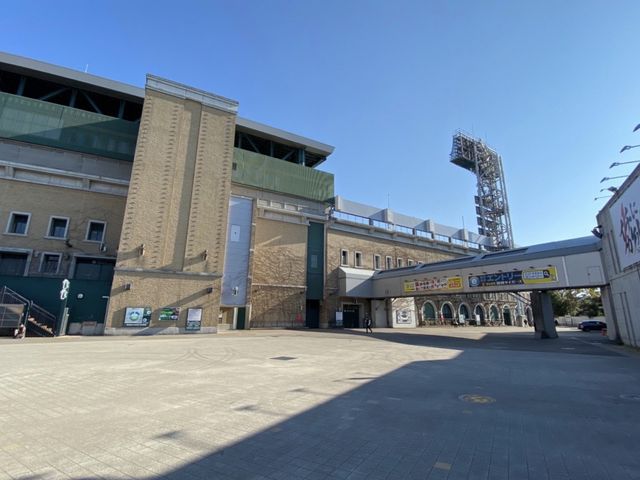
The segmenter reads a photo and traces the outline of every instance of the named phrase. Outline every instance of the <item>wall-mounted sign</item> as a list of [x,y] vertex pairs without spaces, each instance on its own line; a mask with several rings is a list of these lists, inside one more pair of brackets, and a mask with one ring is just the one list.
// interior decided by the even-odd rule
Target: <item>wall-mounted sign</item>
[[166,307],[161,309],[160,313],[159,320],[164,321],[175,321],[179,319],[180,307]]
[[533,285],[551,283],[557,282],[558,280],[556,267],[550,265],[550,267],[535,269],[515,270],[511,271],[491,273],[474,276],[469,277],[468,282],[470,288],[499,286],[518,285]]
[[202,315],[203,308],[189,308],[187,311],[187,317],[185,329],[187,331],[201,331]]
[[343,312],[339,311],[337,311],[335,315],[336,323],[336,327],[342,327],[343,325]]
[[451,277],[432,278],[404,281],[404,293],[413,293],[421,291],[444,290],[461,290],[463,287],[462,277],[458,276]]
[[399,324],[411,324],[412,322],[412,311],[408,309],[402,309],[396,311],[396,323]]
[[145,327],[149,325],[151,317],[151,307],[127,307],[125,311],[124,326],[131,327]]
[[620,267],[624,269],[626,267],[640,261],[640,201],[640,181],[636,180],[631,185],[612,206],[609,210],[615,239],[617,254],[620,263]]

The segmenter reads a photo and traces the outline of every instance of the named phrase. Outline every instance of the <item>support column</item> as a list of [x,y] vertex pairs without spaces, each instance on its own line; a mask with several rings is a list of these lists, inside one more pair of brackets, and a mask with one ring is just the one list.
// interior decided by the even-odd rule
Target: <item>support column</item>
[[604,312],[607,325],[607,334],[609,339],[614,341],[619,344],[623,343],[620,336],[620,331],[614,306],[610,284],[600,288]]
[[554,316],[550,294],[546,291],[533,291],[531,294],[531,304],[534,320],[536,338],[540,339],[553,338],[557,338],[558,336],[555,325]]

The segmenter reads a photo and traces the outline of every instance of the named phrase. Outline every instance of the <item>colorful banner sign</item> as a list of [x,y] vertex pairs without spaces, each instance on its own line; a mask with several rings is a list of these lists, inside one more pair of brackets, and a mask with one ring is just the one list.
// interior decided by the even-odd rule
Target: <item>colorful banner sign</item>
[[463,287],[462,277],[458,276],[453,277],[431,278],[430,279],[412,280],[404,282],[404,293],[413,293],[422,291],[441,290],[461,290]]
[[545,267],[546,268],[518,270],[492,273],[468,277],[469,287],[473,288],[486,287],[516,285],[534,285],[558,282],[556,266]]
[[125,311],[125,315],[124,324],[125,327],[145,327],[149,326],[152,311],[150,307],[127,307]]
[[180,307],[167,307],[162,309],[161,308],[159,319],[161,321],[175,321],[179,319]]

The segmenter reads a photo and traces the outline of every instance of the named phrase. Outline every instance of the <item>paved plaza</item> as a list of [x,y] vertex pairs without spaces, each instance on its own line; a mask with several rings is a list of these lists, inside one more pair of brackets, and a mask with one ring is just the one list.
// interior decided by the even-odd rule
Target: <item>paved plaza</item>
[[562,331],[560,340],[535,341],[531,329],[469,328],[379,329],[371,336],[359,331],[242,331],[208,335],[165,337],[78,337],[14,340],[0,337],[0,478],[13,479],[358,479],[541,479],[614,480],[640,479],[640,354],[611,344],[597,332]]

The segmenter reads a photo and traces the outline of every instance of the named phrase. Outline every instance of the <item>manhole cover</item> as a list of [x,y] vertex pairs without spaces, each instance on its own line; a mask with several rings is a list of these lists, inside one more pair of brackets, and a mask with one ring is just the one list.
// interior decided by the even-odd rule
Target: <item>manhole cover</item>
[[486,404],[495,402],[496,400],[492,397],[480,395],[470,394],[467,394],[457,397],[462,401],[470,403],[482,404]]
[[621,393],[620,398],[627,400],[631,400],[640,401],[640,394],[622,394]]
[[282,356],[278,356],[280,357],[273,357],[270,359],[278,360],[287,361],[296,359],[296,357]]

